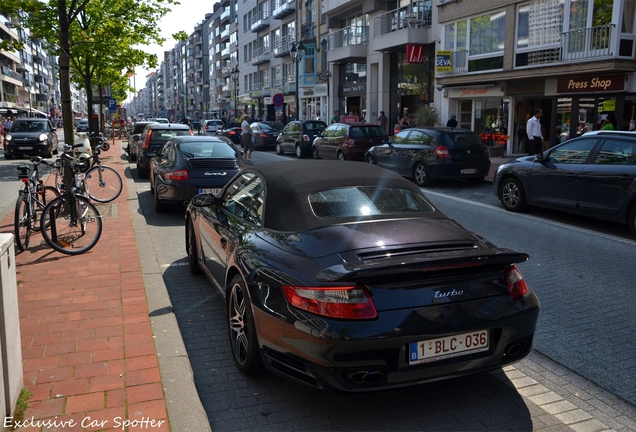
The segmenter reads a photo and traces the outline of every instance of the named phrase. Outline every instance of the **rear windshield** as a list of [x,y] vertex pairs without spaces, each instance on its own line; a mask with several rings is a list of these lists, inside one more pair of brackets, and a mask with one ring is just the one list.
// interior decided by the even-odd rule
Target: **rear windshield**
[[224,142],[183,142],[177,146],[185,158],[234,158],[237,156],[235,150],[226,143]]
[[151,138],[152,141],[159,141],[163,142],[174,136],[187,136],[191,135],[190,130],[153,130]]
[[406,189],[396,188],[366,187],[351,187],[327,190],[311,194],[309,198],[310,204],[315,215],[319,217],[332,218],[340,218],[411,213],[434,213],[434,208],[424,198],[412,191]]
[[305,127],[307,131],[320,132],[321,132],[325,129],[327,125],[324,123],[305,123]]
[[476,146],[483,146],[482,142],[478,135],[473,133],[446,133],[441,135],[441,144],[442,144],[448,147],[457,148],[467,148]]
[[261,130],[266,131],[282,131],[283,127],[285,126],[281,123],[275,122],[270,122],[266,123],[259,123],[260,127]]
[[379,126],[370,125],[372,126],[361,126],[351,127],[349,131],[349,137],[353,138],[356,137],[386,137],[387,135],[384,129]]

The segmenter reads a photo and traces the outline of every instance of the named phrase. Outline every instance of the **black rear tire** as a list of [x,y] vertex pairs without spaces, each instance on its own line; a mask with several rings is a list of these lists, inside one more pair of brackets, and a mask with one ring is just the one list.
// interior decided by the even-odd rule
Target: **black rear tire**
[[256,374],[264,371],[265,369],[260,353],[253,314],[247,288],[241,276],[234,276],[232,281],[227,299],[228,317],[229,330],[231,350],[236,364],[239,371],[245,374]]
[[24,193],[21,193],[16,203],[14,218],[14,227],[15,241],[18,251],[24,251],[28,248],[31,231],[32,221],[32,217],[29,213],[27,197]]
[[628,218],[628,222],[629,226],[632,236],[636,236],[636,207],[634,207],[631,211]]

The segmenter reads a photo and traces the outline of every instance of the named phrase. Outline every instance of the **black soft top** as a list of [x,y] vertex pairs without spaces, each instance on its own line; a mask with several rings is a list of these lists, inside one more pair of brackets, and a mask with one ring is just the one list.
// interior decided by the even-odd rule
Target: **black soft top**
[[[256,173],[264,179],[266,187],[266,200],[263,221],[264,228],[277,231],[292,232],[300,232],[324,226],[360,220],[360,218],[322,218],[315,216],[311,209],[308,197],[313,193],[326,190],[345,187],[390,187],[410,190],[421,196],[424,196],[418,187],[398,174],[371,164],[351,161],[303,160],[293,162],[287,161],[258,164],[243,171]],[[435,214],[421,213],[423,217],[444,216],[439,213]],[[368,220],[387,218],[380,216],[370,216]],[[408,213],[407,217],[413,217],[413,213]],[[394,214],[390,218],[400,217]]]

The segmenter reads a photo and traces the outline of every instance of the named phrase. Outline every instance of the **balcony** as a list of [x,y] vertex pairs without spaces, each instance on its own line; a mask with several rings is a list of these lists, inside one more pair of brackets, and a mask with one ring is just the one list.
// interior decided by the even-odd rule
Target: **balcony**
[[294,35],[287,35],[278,40],[274,40],[273,51],[275,57],[281,57],[289,55],[292,45],[295,41]]
[[364,59],[368,56],[369,30],[369,26],[351,26],[339,30],[329,35],[329,50],[327,53],[327,62],[342,63]]
[[268,9],[264,9],[253,17],[250,29],[254,33],[255,33],[269,27],[270,25],[270,17]]
[[228,47],[227,47],[221,50],[221,58],[228,58],[230,55],[230,51]]
[[296,7],[295,0],[275,0],[273,6],[273,11],[272,16],[276,19],[281,19],[295,12]]
[[231,5],[231,1],[229,0],[221,0],[220,3],[220,4],[222,7],[226,7],[226,8],[230,6]]
[[224,42],[229,41],[230,37],[230,33],[229,26],[225,26],[224,30],[222,30],[220,34],[220,38],[221,42]]
[[[3,66],[2,67],[2,74],[5,76],[12,78],[16,80],[21,84],[23,80],[23,76],[7,67]],[[18,83],[14,83],[14,84],[18,84]]]
[[227,8],[221,13],[220,18],[221,24],[226,24],[230,22],[231,20],[231,10],[228,8]]
[[202,37],[199,35],[195,35],[197,36],[194,36],[192,41],[195,46],[197,45],[201,45],[202,43]]
[[270,62],[270,52],[269,47],[260,47],[252,50],[252,56],[251,63],[255,66]]
[[432,23],[432,13],[430,8],[425,7],[419,2],[390,11],[374,18],[374,36],[370,43],[372,51],[391,51],[396,49],[400,49],[405,45],[410,43],[419,44],[424,44],[437,37],[431,33]]

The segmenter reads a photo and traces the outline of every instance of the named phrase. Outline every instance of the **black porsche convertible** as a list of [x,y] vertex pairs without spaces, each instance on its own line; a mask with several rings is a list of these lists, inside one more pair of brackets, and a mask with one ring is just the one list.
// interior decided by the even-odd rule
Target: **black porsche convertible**
[[530,352],[539,312],[539,301],[516,266],[528,259],[528,255],[499,247],[467,230],[435,208],[417,186],[397,174],[374,165],[342,161],[302,160],[258,164],[240,171],[217,195],[203,194],[192,199],[186,211],[186,244],[191,272],[204,274],[226,299],[230,343],[236,365],[242,373],[256,373],[266,369],[292,380],[325,390],[360,392],[400,387],[491,370],[518,361]]

